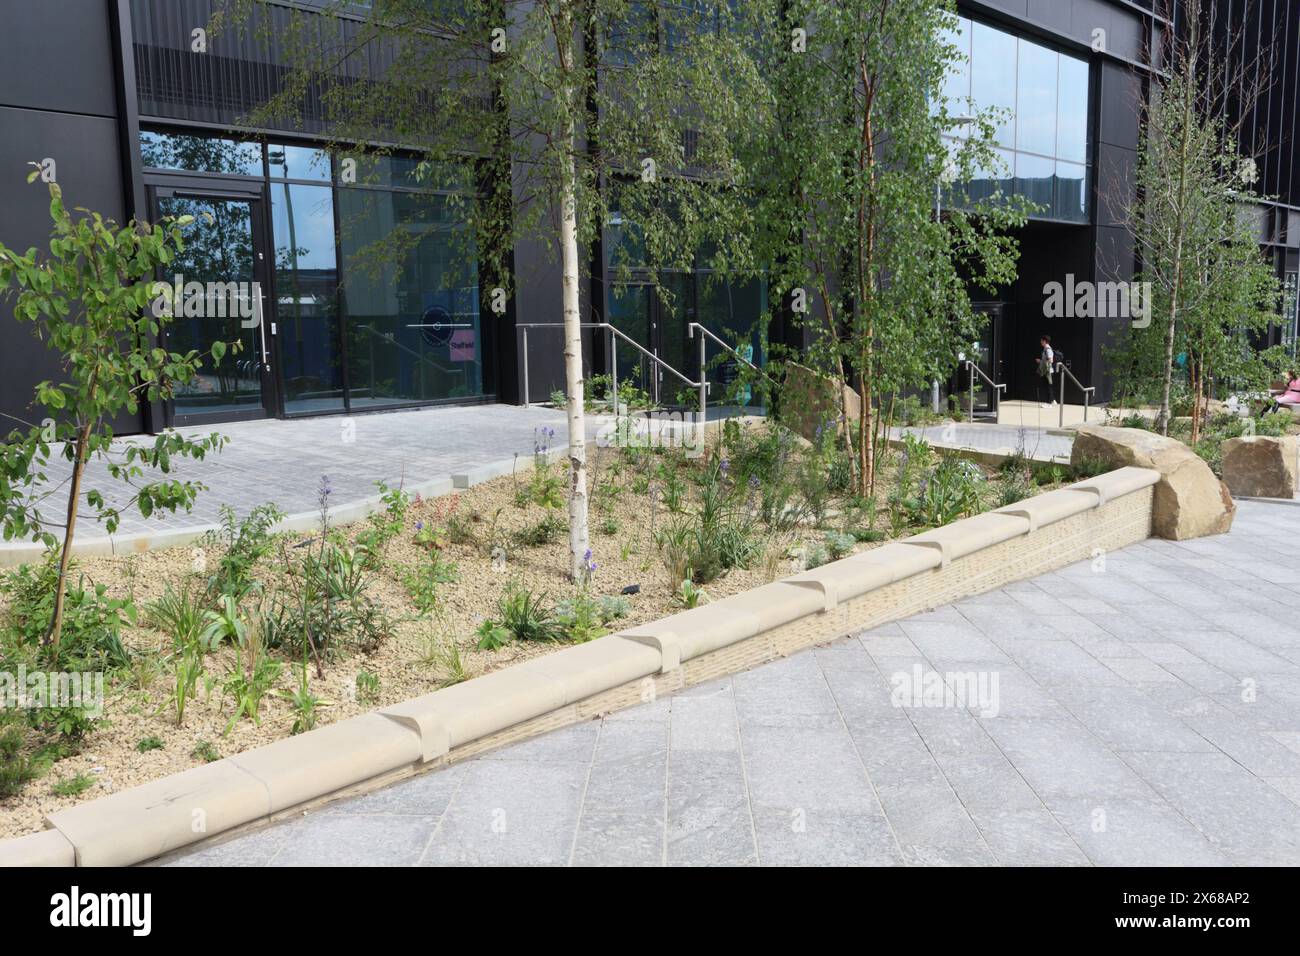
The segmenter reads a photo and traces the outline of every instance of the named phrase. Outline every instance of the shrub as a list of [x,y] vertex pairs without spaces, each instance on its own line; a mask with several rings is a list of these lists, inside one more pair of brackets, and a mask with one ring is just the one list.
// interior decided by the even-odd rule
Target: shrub
[[839,560],[853,553],[855,543],[857,539],[852,534],[835,531],[829,531],[824,536],[824,546],[830,560]]
[[688,609],[695,608],[703,601],[707,600],[707,593],[692,581],[688,572],[687,576],[682,580],[677,591],[674,595],[674,602],[681,607]]
[[249,630],[236,663],[223,683],[223,690],[233,698],[235,706],[234,712],[225,729],[227,735],[242,716],[252,719],[255,724],[260,724],[260,710],[261,702],[274,686],[281,673],[283,665],[267,656],[261,640],[260,630]]
[[551,610],[547,608],[544,596],[516,584],[511,584],[498,602],[498,623],[516,639],[528,641],[553,641],[559,636],[559,625]]
[[480,623],[474,634],[478,638],[477,649],[482,650],[494,651],[509,643],[513,636],[511,632],[500,624],[490,619],[486,619]]
[[515,535],[515,542],[522,547],[540,547],[553,543],[567,530],[566,522],[553,512],[549,512],[538,521],[519,530]]
[[423,563],[403,571],[402,576],[403,583],[416,608],[424,614],[432,610],[437,606],[437,596],[440,585],[455,582],[458,578],[458,572],[455,563],[446,560],[436,551],[432,551]]
[[379,677],[372,672],[361,670],[355,676],[355,689],[358,702],[367,705],[372,705],[378,701],[381,693],[381,682]]
[[8,596],[6,631],[22,646],[38,649],[43,661],[53,669],[107,669],[129,667],[131,658],[120,638],[122,628],[137,621],[137,610],[132,600],[107,598],[107,585],[88,583],[83,574],[75,582],[66,577],[61,641],[58,646],[42,644],[54,611],[58,564],[50,558],[38,565],[22,565],[3,580],[0,591]]
[[201,740],[197,742],[190,755],[193,759],[208,763],[214,762],[222,758],[218,749],[212,742],[205,740]]
[[0,711],[0,799],[17,795],[29,781],[35,778],[39,771],[38,764],[27,750],[28,746],[25,722],[19,716],[9,720],[4,713]]
[[295,735],[314,729],[318,718],[318,711],[329,704],[311,693],[309,686],[308,668],[305,659],[301,666],[299,684],[293,691],[283,690],[279,692],[280,696],[290,703],[294,718],[290,733]]
[[197,643],[206,626],[204,603],[201,596],[193,591],[187,581],[177,592],[168,582],[162,596],[146,606],[146,621],[153,627],[167,634],[171,639],[174,647],[187,647]]
[[135,749],[141,753],[164,749],[164,743],[159,737],[151,735],[143,738],[137,742]]
[[220,527],[208,533],[202,540],[204,546],[220,548],[222,552],[208,585],[209,593],[214,596],[225,593],[241,599],[251,587],[253,570],[257,562],[267,554],[274,544],[271,528],[285,516],[274,504],[266,503],[253,508],[242,520],[229,505],[223,504],[220,509]]
[[404,530],[406,517],[411,501],[410,496],[400,488],[392,488],[382,481],[376,481],[384,508],[369,515],[369,526],[356,536],[356,548],[361,564],[366,568],[372,570],[378,567],[383,550],[387,544]]
[[95,783],[94,777],[86,773],[79,773],[73,776],[64,778],[55,782],[50,789],[55,796],[78,796],[93,787]]
[[530,477],[528,496],[533,503],[548,509],[560,509],[564,507],[565,501],[564,493],[565,487],[565,480],[563,476],[555,472],[549,463],[539,456]]
[[938,527],[974,513],[979,509],[979,486],[984,478],[976,465],[955,455],[948,454],[943,456],[926,478],[920,480],[916,497],[908,500],[905,505],[914,523]]

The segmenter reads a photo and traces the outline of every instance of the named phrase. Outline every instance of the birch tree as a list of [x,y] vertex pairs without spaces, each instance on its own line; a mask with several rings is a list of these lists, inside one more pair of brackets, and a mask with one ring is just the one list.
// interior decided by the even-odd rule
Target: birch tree
[[[779,101],[761,210],[776,292],[798,291],[820,301],[813,352],[834,378],[859,392],[862,410],[855,435],[843,435],[853,454],[858,492],[867,496],[874,487],[879,398],[907,387],[921,387],[951,371],[977,335],[967,282],[989,289],[1014,278],[1018,246],[1007,230],[1024,222],[1024,205],[1008,196],[973,202],[954,186],[998,167],[992,143],[997,116],[985,111],[958,137],[953,115],[970,112],[970,104],[944,103],[943,80],[959,54],[943,37],[956,23],[953,4],[944,0],[792,0],[769,54]],[[936,218],[936,197],[947,190],[946,215]]]
[[516,238],[541,238],[560,258],[569,457],[570,573],[581,580],[590,561],[582,355],[584,249],[602,234],[614,201],[659,270],[688,264],[706,244],[731,269],[753,261],[742,239],[749,214],[735,185],[742,176],[732,147],[737,131],[765,108],[763,75],[751,48],[770,0],[740,5],[714,0],[686,4],[618,0],[374,0],[363,24],[345,17],[303,13],[273,28],[253,0],[229,0],[215,24],[219,32],[235,23],[279,44],[293,64],[278,93],[258,109],[256,126],[280,126],[310,104],[324,117],[334,150],[373,153],[372,142],[395,143],[421,157],[420,172],[433,181],[449,168],[471,166],[477,171],[477,187],[461,196],[458,212],[469,224],[485,288],[515,289],[509,252]]
[[1229,26],[1217,37],[1211,32],[1211,8],[1202,0],[1182,0],[1176,30],[1166,31],[1154,57],[1164,70],[1152,76],[1150,94],[1142,109],[1135,198],[1126,217],[1141,261],[1139,279],[1151,283],[1151,330],[1133,329],[1128,340],[1130,353],[1154,346],[1149,336],[1158,334],[1159,409],[1155,426],[1163,435],[1169,432],[1175,361],[1180,341],[1189,350],[1189,383],[1193,392],[1193,443],[1199,439],[1208,372],[1216,357],[1225,356],[1226,337],[1239,342],[1243,332],[1268,326],[1269,299],[1277,299],[1257,243],[1242,224],[1254,179],[1249,143],[1243,141],[1240,117],[1248,115],[1259,96],[1259,75],[1267,79],[1272,50],[1266,49],[1259,59],[1243,59],[1240,29]]

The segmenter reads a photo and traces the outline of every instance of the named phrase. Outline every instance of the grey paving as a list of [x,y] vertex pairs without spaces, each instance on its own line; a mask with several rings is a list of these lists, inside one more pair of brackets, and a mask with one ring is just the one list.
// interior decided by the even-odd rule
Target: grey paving
[[[1231,535],[1188,542],[1151,541],[839,641],[716,682],[418,777],[291,822],[176,856],[175,865],[415,864],[678,865],[1300,865],[1300,579],[1252,573],[1285,556],[1300,533],[1300,507],[1243,501]],[[938,694],[911,700],[899,696],[913,673],[944,675]]]
[[[178,429],[192,438],[218,432],[231,440],[221,452],[199,461],[178,460],[171,475],[207,485],[190,513],[160,513],[146,519],[127,505],[132,492],[108,476],[105,463],[96,459],[88,465],[85,487],[98,490],[124,514],[117,533],[156,532],[217,523],[219,506],[226,503],[242,514],[270,500],[288,515],[315,512],[322,475],[330,476],[333,507],[376,496],[376,481],[410,486],[445,478],[518,456],[526,461],[534,454],[536,428],[552,428],[551,448],[567,445],[564,413],[539,405],[528,408],[492,404],[433,408],[291,420],[267,420]],[[97,537],[107,533],[86,511],[78,531],[82,537]],[[56,456],[48,471],[52,483],[60,481],[69,473],[65,462]],[[118,440],[118,445],[151,441],[137,437]]]
[[940,425],[891,429],[891,436],[897,438],[906,432],[924,437],[932,446],[992,451],[1006,449],[1021,450],[1026,456],[1041,461],[1070,457],[1073,438],[1055,429],[987,423],[963,423],[951,422]]

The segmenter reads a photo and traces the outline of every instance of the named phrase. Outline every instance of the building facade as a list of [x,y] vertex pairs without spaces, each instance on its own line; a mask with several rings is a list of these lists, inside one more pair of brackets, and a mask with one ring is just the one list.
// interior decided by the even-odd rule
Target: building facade
[[[69,201],[119,220],[193,213],[199,228],[175,271],[208,311],[179,312],[168,336],[175,349],[206,348],[214,337],[243,343],[240,352],[162,406],[114,424],[121,433],[261,417],[339,414],[449,402],[512,402],[544,399],[562,383],[559,269],[542,242],[518,241],[512,250],[517,289],[503,315],[491,309],[457,199],[477,185],[458,176],[433,185],[398,154],[378,160],[363,176],[349,176],[325,150],[309,104],[296,129],[249,129],[239,126],[288,72],[276,41],[289,17],[314,16],[310,0],[267,0],[260,32],[224,32],[197,49],[194,31],[208,26],[213,0],[47,0],[9,10],[0,44],[0,239],[16,249],[45,244],[49,231],[44,191],[24,184],[29,162],[50,163]],[[1151,8],[1152,0],[987,0],[960,3],[961,23],[951,39],[970,60],[952,79],[948,95],[1007,109],[1011,118],[997,134],[1006,169],[967,186],[1021,193],[1042,207],[1022,232],[1020,278],[978,305],[990,320],[976,351],[989,374],[1017,398],[1031,395],[1038,335],[1051,334],[1080,380],[1107,394],[1101,347],[1122,318],[1047,318],[1042,287],[1049,282],[1127,280],[1134,272],[1134,251],[1123,221],[1136,159],[1139,108],[1151,66],[1147,52],[1170,23]],[[750,357],[762,361],[763,324],[773,340],[798,345],[802,332],[770,302],[763,281],[717,282],[702,269],[667,276],[672,302],[662,301],[647,277],[619,287],[609,280],[608,248],[623,240],[615,217],[590,256],[584,320],[611,322],[647,351],[693,378],[697,359],[688,323],[699,322],[723,336],[749,329]],[[1300,88],[1300,0],[1257,0],[1249,6],[1248,43],[1276,45],[1279,65],[1250,123],[1261,144],[1259,192],[1277,198],[1259,205],[1260,238],[1292,292],[1278,340],[1294,341],[1297,256],[1300,252],[1300,153],[1293,142]],[[11,303],[0,303],[0,412],[11,425],[30,420],[33,385],[57,374],[58,359],[12,318]],[[592,329],[588,343],[592,371],[610,371],[670,404],[682,385],[626,347],[612,360],[604,335]],[[1225,23],[1243,16],[1243,0],[1219,0]],[[359,30],[364,9],[355,20],[330,18],[330,30]],[[394,233],[406,239],[381,256],[374,249]],[[709,374],[722,385],[731,373],[725,362]],[[209,316],[216,300],[228,311],[217,323]]]

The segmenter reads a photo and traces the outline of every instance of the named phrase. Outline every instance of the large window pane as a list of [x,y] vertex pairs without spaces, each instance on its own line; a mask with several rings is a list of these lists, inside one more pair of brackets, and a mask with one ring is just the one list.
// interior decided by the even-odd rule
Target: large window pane
[[986,167],[977,170],[973,179],[965,185],[965,193],[971,203],[975,203],[992,198],[999,193],[1004,196],[1011,195],[1014,189],[1015,156],[1012,152],[1000,149],[995,151],[995,162]]
[[1055,156],[1058,53],[1021,39],[1019,43],[1019,53],[1016,145],[1018,149],[1048,156]]
[[1089,68],[1086,62],[1061,54],[1059,66],[1060,85],[1058,103],[1056,156],[1061,159],[1078,163],[1086,163],[1087,157],[1088,110],[1089,100]]
[[1016,173],[1015,182],[1016,192],[1038,205],[1037,216],[1050,218],[1053,214],[1055,160],[1020,153],[1016,155]]
[[149,168],[259,176],[263,175],[261,148],[259,144],[220,138],[140,131],[140,146],[143,165]]
[[479,309],[477,261],[472,237],[456,213],[458,204],[448,196],[365,189],[339,190],[341,242],[344,264],[350,398],[352,408],[479,396],[483,394],[483,360],[485,352]]
[[[971,20],[964,18],[958,18],[953,29],[943,31],[943,40],[955,49],[958,58],[950,63],[945,78],[943,89],[943,96],[950,114],[957,115],[967,115],[972,107],[969,102],[971,81],[970,72]],[[962,137],[967,136],[967,126],[958,126],[954,130],[955,135]]]
[[269,144],[268,149],[268,165],[270,177],[274,179],[293,179],[329,182],[331,169],[329,155],[324,151],[305,147],[279,144]]
[[972,29],[971,82],[972,97],[978,110],[997,108],[1005,111],[1010,117],[996,130],[996,142],[1009,147],[1015,145],[1016,73],[1017,41],[1015,37],[980,23],[974,23]]
[[275,249],[277,338],[286,413],[334,411],[343,408],[343,384],[338,302],[338,277],[332,192],[331,187],[281,183],[270,184]]
[[1086,165],[1061,162],[1056,163],[1056,173],[1055,217],[1065,220],[1083,222],[1087,222],[1087,169]]

